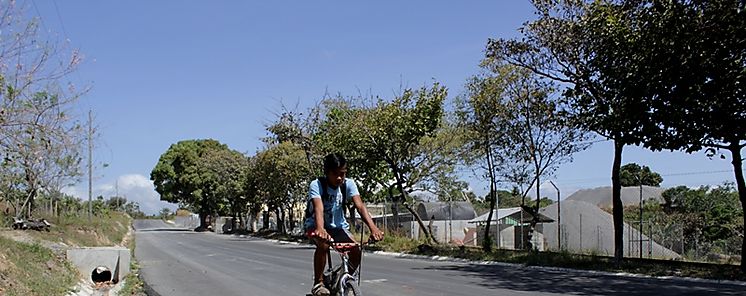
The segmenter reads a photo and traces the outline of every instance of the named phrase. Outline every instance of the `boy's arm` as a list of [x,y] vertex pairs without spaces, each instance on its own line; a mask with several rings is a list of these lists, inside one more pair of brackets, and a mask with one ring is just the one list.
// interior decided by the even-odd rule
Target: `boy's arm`
[[329,241],[331,237],[324,228],[325,224],[324,217],[324,206],[321,197],[321,187],[320,181],[312,181],[309,185],[309,191],[308,198],[310,199],[313,210],[312,214],[314,218],[315,222],[315,233],[313,235],[323,240]]
[[361,217],[371,231],[371,235],[374,240],[379,241],[383,239],[384,233],[374,224],[372,219],[365,205],[362,201],[360,195],[354,195],[352,198],[353,203]]
[[324,207],[321,198],[312,198],[312,201],[314,209],[314,216],[316,225],[315,232],[316,236],[323,240],[330,241],[331,237],[326,231],[324,227],[325,222],[324,221],[324,216],[323,211]]

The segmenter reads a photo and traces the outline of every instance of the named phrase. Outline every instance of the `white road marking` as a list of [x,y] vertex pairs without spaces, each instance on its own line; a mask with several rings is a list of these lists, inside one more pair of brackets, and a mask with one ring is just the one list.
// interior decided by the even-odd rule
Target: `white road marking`
[[387,282],[387,279],[374,279],[372,280],[364,280],[361,282],[368,283],[380,283]]

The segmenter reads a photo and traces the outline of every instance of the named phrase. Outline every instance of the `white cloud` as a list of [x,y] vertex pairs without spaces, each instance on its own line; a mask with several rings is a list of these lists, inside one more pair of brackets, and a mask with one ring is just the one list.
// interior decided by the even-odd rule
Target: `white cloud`
[[[110,183],[100,184],[93,187],[93,196],[96,197],[100,195],[106,198],[116,195],[118,186],[119,195],[124,197],[129,201],[139,202],[141,211],[147,214],[156,214],[164,207],[173,210],[177,208],[177,205],[161,201],[159,195],[154,189],[153,183],[145,176],[138,174],[129,174],[118,177],[117,180]],[[87,184],[79,184],[75,186],[63,189],[64,193],[71,195],[84,200],[88,198]]]

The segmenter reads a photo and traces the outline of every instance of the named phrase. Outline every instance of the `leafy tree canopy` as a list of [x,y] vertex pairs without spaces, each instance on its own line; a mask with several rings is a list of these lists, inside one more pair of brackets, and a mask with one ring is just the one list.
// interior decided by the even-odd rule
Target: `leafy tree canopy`
[[621,167],[620,175],[621,181],[622,186],[636,186],[645,185],[650,186],[659,187],[663,180],[660,174],[651,170],[648,166],[641,166],[635,163],[630,163]]

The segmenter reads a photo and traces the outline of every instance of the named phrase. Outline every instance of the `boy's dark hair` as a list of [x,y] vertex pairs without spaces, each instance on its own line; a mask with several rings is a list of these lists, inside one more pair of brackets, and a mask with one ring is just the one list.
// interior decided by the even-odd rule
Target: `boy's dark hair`
[[346,165],[346,160],[343,155],[335,153],[332,153],[327,155],[324,159],[324,173],[327,173],[333,170],[347,166]]

